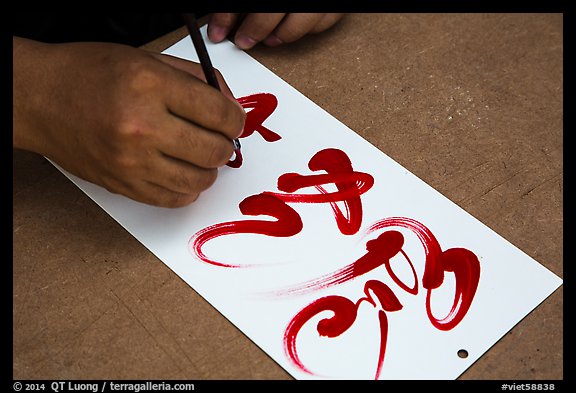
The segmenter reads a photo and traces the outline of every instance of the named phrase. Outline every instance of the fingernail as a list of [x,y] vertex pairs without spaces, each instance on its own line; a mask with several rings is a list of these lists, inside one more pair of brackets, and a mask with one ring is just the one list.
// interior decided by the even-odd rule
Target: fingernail
[[236,38],[235,42],[236,44],[239,48],[244,50],[252,48],[256,43],[257,42],[253,39],[245,35],[241,35]]
[[272,47],[278,46],[284,43],[283,42],[283,41],[278,38],[278,37],[274,35],[269,35],[264,42],[265,45]]
[[216,43],[220,42],[225,39],[228,33],[227,29],[221,26],[215,25],[210,25],[208,29],[208,35],[211,41]]

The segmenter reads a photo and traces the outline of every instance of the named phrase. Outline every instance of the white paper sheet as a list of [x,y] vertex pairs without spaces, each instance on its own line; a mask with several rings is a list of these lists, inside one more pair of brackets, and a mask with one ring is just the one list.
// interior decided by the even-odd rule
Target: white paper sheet
[[[206,42],[214,66],[221,71],[236,97],[265,93],[277,97],[277,107],[262,124],[282,138],[268,143],[258,132],[241,139],[244,159],[241,168],[222,167],[217,182],[192,205],[177,209],[158,208],[134,202],[62,171],[92,199],[293,376],[298,379],[455,379],[516,324],[562,284],[562,280],[377,149],[249,56],[228,42],[216,44]],[[217,237],[205,243],[202,249],[207,258],[223,264],[252,265],[234,268],[202,262],[192,251],[189,242],[197,232],[219,223],[248,220],[275,221],[273,217],[243,215],[239,209],[240,201],[266,191],[279,193],[277,179],[286,172],[309,176],[326,172],[309,170],[308,162],[317,153],[326,149],[339,149],[349,157],[354,171],[369,174],[375,182],[361,197],[361,227],[354,233],[344,235],[337,226],[331,206],[326,203],[284,203],[298,213],[303,225],[302,230],[293,236],[277,237],[255,234],[235,234]],[[423,243],[410,227],[414,220],[428,228],[443,251],[455,248],[468,250],[479,259],[479,283],[469,309],[460,322],[450,330],[441,330],[433,326],[426,312],[427,291],[423,286],[425,259]],[[390,267],[397,280],[382,265],[354,279],[330,286],[328,277],[316,287],[302,284],[337,271],[367,255],[366,243],[388,230],[403,236],[402,250],[414,265],[419,291],[414,295],[400,287],[398,280],[410,287],[416,283],[410,266],[400,252],[390,259]],[[291,320],[308,305],[322,297],[344,305],[348,316],[354,304],[357,315],[350,328],[337,337],[320,337],[316,329],[317,322],[334,314],[324,311],[308,319],[296,336],[295,345],[299,365],[284,338]],[[455,294],[455,274],[446,272],[441,286],[433,291],[430,303],[433,315],[439,318],[448,314]],[[387,285],[402,306],[400,310],[383,312],[387,323],[386,342],[382,345],[381,305],[373,291],[363,292],[369,279],[376,286]],[[187,36],[164,53],[197,61],[191,40]],[[405,225],[385,227],[368,233],[370,225],[392,217],[403,217]],[[313,186],[293,193],[321,195]],[[324,184],[325,192],[336,192],[335,184]],[[462,348],[469,354],[465,359],[457,355]],[[337,205],[346,215],[346,207],[338,201]],[[357,218],[357,210],[349,213]]]

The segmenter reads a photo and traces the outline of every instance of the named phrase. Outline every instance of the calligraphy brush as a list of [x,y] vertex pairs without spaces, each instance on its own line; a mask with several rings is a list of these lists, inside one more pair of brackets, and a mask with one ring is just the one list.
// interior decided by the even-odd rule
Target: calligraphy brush
[[[198,56],[202,68],[206,79],[209,85],[220,91],[221,91],[215,72],[203,39],[201,35],[195,15],[191,13],[184,13],[183,17],[186,23],[187,28]],[[238,156],[240,152],[241,146],[237,137],[233,141],[235,154]]]

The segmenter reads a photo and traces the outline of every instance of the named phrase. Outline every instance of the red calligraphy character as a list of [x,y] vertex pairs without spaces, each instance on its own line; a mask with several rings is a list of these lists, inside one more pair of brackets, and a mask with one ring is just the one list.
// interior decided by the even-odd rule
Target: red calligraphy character
[[[367,174],[353,171],[349,158],[343,151],[336,149],[324,149],[313,156],[309,162],[309,168],[314,171],[325,170],[326,174],[306,176],[295,174],[288,174],[280,176],[278,183],[278,188],[283,191],[292,192],[305,187],[315,187],[321,194],[289,194],[266,192],[247,198],[239,204],[243,214],[257,215],[266,214],[278,218],[277,222],[273,223],[266,221],[241,221],[227,222],[210,226],[196,233],[189,241],[190,248],[199,259],[207,263],[224,267],[246,267],[250,265],[229,264],[213,261],[202,252],[202,248],[205,243],[219,236],[243,233],[257,233],[272,236],[291,236],[299,233],[303,225],[299,214],[287,205],[288,202],[313,203],[328,203],[332,206],[338,226],[344,234],[355,233],[360,228],[362,217],[362,208],[360,196],[373,186],[373,177]],[[320,185],[334,183],[339,191],[330,193]],[[347,218],[340,210],[336,202],[343,201],[346,207]]]
[[[425,252],[425,267],[422,282],[423,287],[427,289],[426,306],[428,318],[435,327],[440,330],[450,330],[460,323],[470,308],[478,286],[480,275],[480,264],[476,254],[464,248],[453,248],[443,251],[435,237],[427,227],[415,220],[402,217],[392,217],[377,222],[369,228],[368,232],[392,226],[398,226],[410,229],[415,233],[422,244]],[[431,309],[431,299],[433,291],[443,285],[445,272],[453,272],[455,280],[455,290],[453,303],[450,312],[443,318],[436,318]]]
[[264,126],[263,123],[274,111],[278,104],[277,98],[273,94],[267,93],[259,93],[239,98],[236,100],[241,104],[243,108],[250,109],[247,113],[244,129],[239,138],[244,138],[252,135],[254,131],[258,132],[267,142],[274,142],[280,140],[282,137]]
[[253,265],[245,264],[235,264],[218,262],[209,258],[203,253],[202,248],[206,242],[221,236],[244,233],[251,233],[277,237],[289,237],[295,235],[301,231],[303,226],[301,219],[298,213],[284,202],[274,196],[261,193],[245,198],[239,205],[240,211],[245,215],[267,215],[276,218],[278,221],[249,220],[226,222],[210,226],[199,231],[189,240],[189,246],[192,252],[203,262],[218,266],[232,268],[248,267]]
[[[404,237],[400,232],[392,230],[381,233],[376,239],[371,240],[366,243],[366,247],[367,253],[354,262],[336,271],[287,289],[276,291],[275,295],[286,295],[303,294],[341,284],[359,277],[381,266],[385,266],[388,273],[395,283],[404,290],[412,294],[417,294],[418,290],[418,281],[415,269],[412,262],[402,249],[404,242]],[[399,253],[403,255],[409,266],[412,272],[414,285],[410,287],[402,281],[394,272],[390,263],[391,259]]]
[[[246,109],[251,109],[247,114],[243,131],[239,138],[245,138],[251,135],[256,131],[268,142],[274,142],[281,139],[282,137],[264,126],[263,122],[273,113],[276,108],[278,103],[277,99],[273,94],[265,93],[260,93],[238,98],[237,101]],[[239,168],[242,164],[243,158],[240,150],[236,150],[234,160],[229,161],[227,165],[234,168]]]
[[380,338],[379,353],[375,376],[376,380],[380,376],[385,356],[388,333],[388,319],[385,311],[392,312],[401,310],[402,306],[399,300],[387,285],[377,280],[368,280],[364,287],[365,296],[360,299],[355,303],[344,297],[335,295],[323,297],[314,301],[297,313],[289,323],[284,333],[284,351],[292,363],[301,370],[309,374],[315,373],[306,367],[298,355],[297,346],[297,340],[298,334],[304,325],[317,315],[325,311],[329,311],[333,313],[332,317],[320,320],[317,325],[317,331],[320,336],[335,338],[346,332],[355,322],[360,304],[365,301],[377,308],[376,298],[381,307],[378,311]]
[[[362,219],[362,204],[360,196],[371,188],[374,183],[373,177],[366,173],[353,171],[351,162],[346,153],[341,150],[333,148],[328,148],[320,151],[313,156],[309,162],[308,166],[311,171],[325,171],[327,174],[309,175],[302,175],[295,173],[287,173],[278,178],[278,189],[289,194],[277,193],[268,193],[286,202],[293,203],[329,203],[332,209],[339,229],[343,234],[348,235],[357,233],[361,225]],[[314,187],[321,194],[294,194],[294,192],[307,187]],[[334,184],[338,191],[334,192],[329,192],[321,185]],[[346,211],[346,215],[342,213],[336,202],[343,201]]]

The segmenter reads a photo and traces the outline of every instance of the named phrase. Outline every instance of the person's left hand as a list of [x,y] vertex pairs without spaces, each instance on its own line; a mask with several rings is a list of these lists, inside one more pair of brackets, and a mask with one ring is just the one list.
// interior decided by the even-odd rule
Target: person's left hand
[[345,14],[337,13],[250,13],[244,15],[236,13],[212,13],[208,25],[208,36],[211,41],[217,43],[225,39],[232,30],[237,27],[233,42],[240,48],[246,50],[251,48],[260,42],[268,46],[275,46],[296,41],[306,35],[323,32],[338,22]]

